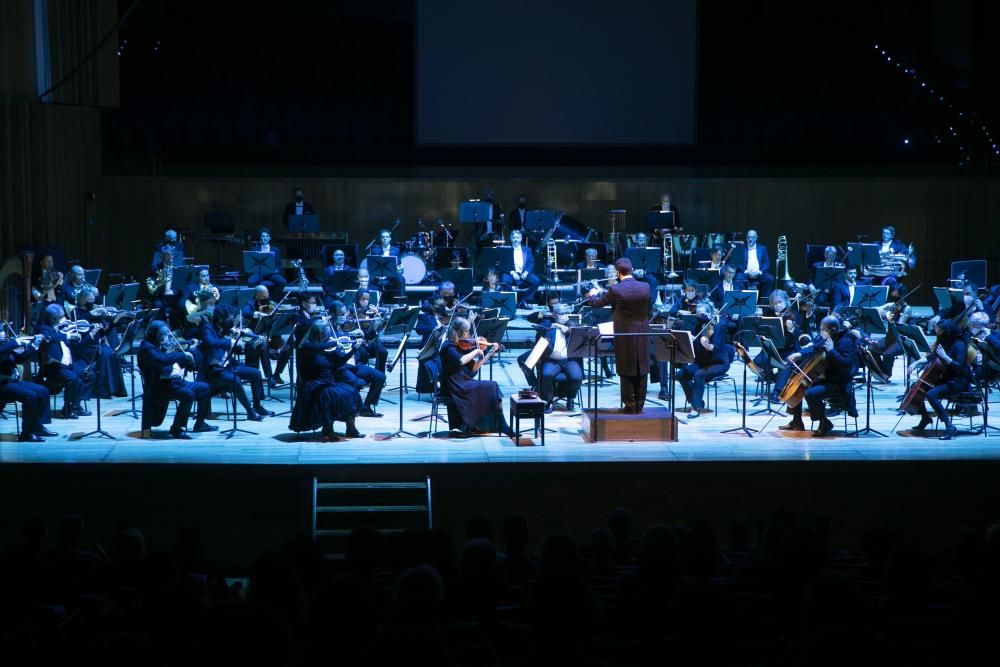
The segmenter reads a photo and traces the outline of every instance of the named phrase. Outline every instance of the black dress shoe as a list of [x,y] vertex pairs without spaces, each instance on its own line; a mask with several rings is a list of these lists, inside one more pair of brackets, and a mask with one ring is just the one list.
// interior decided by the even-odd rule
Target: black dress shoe
[[259,415],[263,417],[267,417],[274,416],[276,412],[267,410],[263,406],[259,405],[255,405],[253,408]]
[[567,401],[567,410],[571,412],[575,411],[575,404],[574,400],[571,399]]
[[946,426],[945,433],[939,437],[939,440],[951,440],[956,436],[957,430],[953,423],[948,423]]
[[912,427],[911,431],[925,431],[928,426],[933,423],[933,419],[928,417],[924,417],[916,426]]
[[18,436],[18,441],[23,442],[38,443],[42,443],[46,441],[41,437],[32,433],[25,433]]
[[64,419],[78,419],[78,415],[70,409],[65,408],[59,412],[60,416]]
[[58,436],[58,433],[51,430],[43,426],[42,426],[34,431],[34,435],[42,437],[54,437]]
[[669,400],[669,396],[667,392],[663,391],[662,391],[658,393],[658,399],[661,400]]
[[370,417],[375,418],[382,417],[383,414],[375,411],[372,406],[364,406],[362,410],[358,414],[358,416],[363,417]]
[[247,420],[250,421],[259,422],[263,421],[263,417],[255,412],[251,411],[247,416]]
[[552,414],[553,410],[553,406],[552,403],[547,403],[544,409],[544,414]]
[[192,438],[188,433],[181,429],[177,429],[171,428],[169,432],[170,436],[175,439],[191,440]]
[[813,434],[813,437],[825,437],[831,433],[834,427],[833,423],[826,419],[825,418],[817,429]]
[[346,431],[345,435],[349,438],[363,438],[366,436],[359,431],[355,428],[351,428],[349,427]]
[[794,419],[787,424],[780,425],[778,430],[795,431],[805,431],[804,423],[800,420]]
[[196,424],[192,431],[197,433],[218,431],[219,427],[216,425],[211,425],[203,423],[199,424]]
[[74,408],[73,412],[78,416],[82,416],[84,417],[91,416],[92,412],[81,407],[79,408]]

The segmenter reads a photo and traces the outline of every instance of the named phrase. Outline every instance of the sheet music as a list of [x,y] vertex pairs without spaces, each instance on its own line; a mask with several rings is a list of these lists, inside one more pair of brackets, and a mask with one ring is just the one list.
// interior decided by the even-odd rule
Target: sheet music
[[534,369],[541,357],[549,346],[549,342],[547,338],[541,337],[535,344],[525,363],[525,366],[530,369]]
[[614,325],[613,321],[609,320],[608,321],[602,322],[598,324],[598,329],[600,334],[609,336],[614,334]]

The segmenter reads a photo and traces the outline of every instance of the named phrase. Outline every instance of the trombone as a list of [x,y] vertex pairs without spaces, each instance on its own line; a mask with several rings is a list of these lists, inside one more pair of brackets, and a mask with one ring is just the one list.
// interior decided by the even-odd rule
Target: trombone
[[662,240],[663,266],[665,267],[669,266],[669,272],[666,277],[672,280],[680,276],[676,273],[674,263],[673,240],[673,235],[670,233],[664,233]]

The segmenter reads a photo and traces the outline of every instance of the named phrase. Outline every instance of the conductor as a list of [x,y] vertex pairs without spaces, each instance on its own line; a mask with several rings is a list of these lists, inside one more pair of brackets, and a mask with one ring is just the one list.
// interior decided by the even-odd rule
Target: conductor
[[[648,283],[634,279],[632,264],[628,258],[619,258],[614,264],[619,282],[602,291],[596,287],[589,292],[589,306],[600,307],[610,304],[613,308],[612,319],[615,334],[647,333],[650,296],[650,289]],[[649,368],[649,336],[619,336],[614,343],[617,372],[620,378],[620,389],[623,413],[641,414],[645,401]]]

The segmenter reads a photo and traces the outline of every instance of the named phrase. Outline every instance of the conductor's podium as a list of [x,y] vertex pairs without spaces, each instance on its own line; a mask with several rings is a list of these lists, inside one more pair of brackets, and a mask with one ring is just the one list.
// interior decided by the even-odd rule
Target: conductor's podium
[[667,407],[648,406],[639,414],[625,414],[610,408],[599,408],[595,417],[595,409],[585,409],[581,415],[584,440],[589,442],[606,441],[631,441],[654,442],[677,441],[677,419]]

